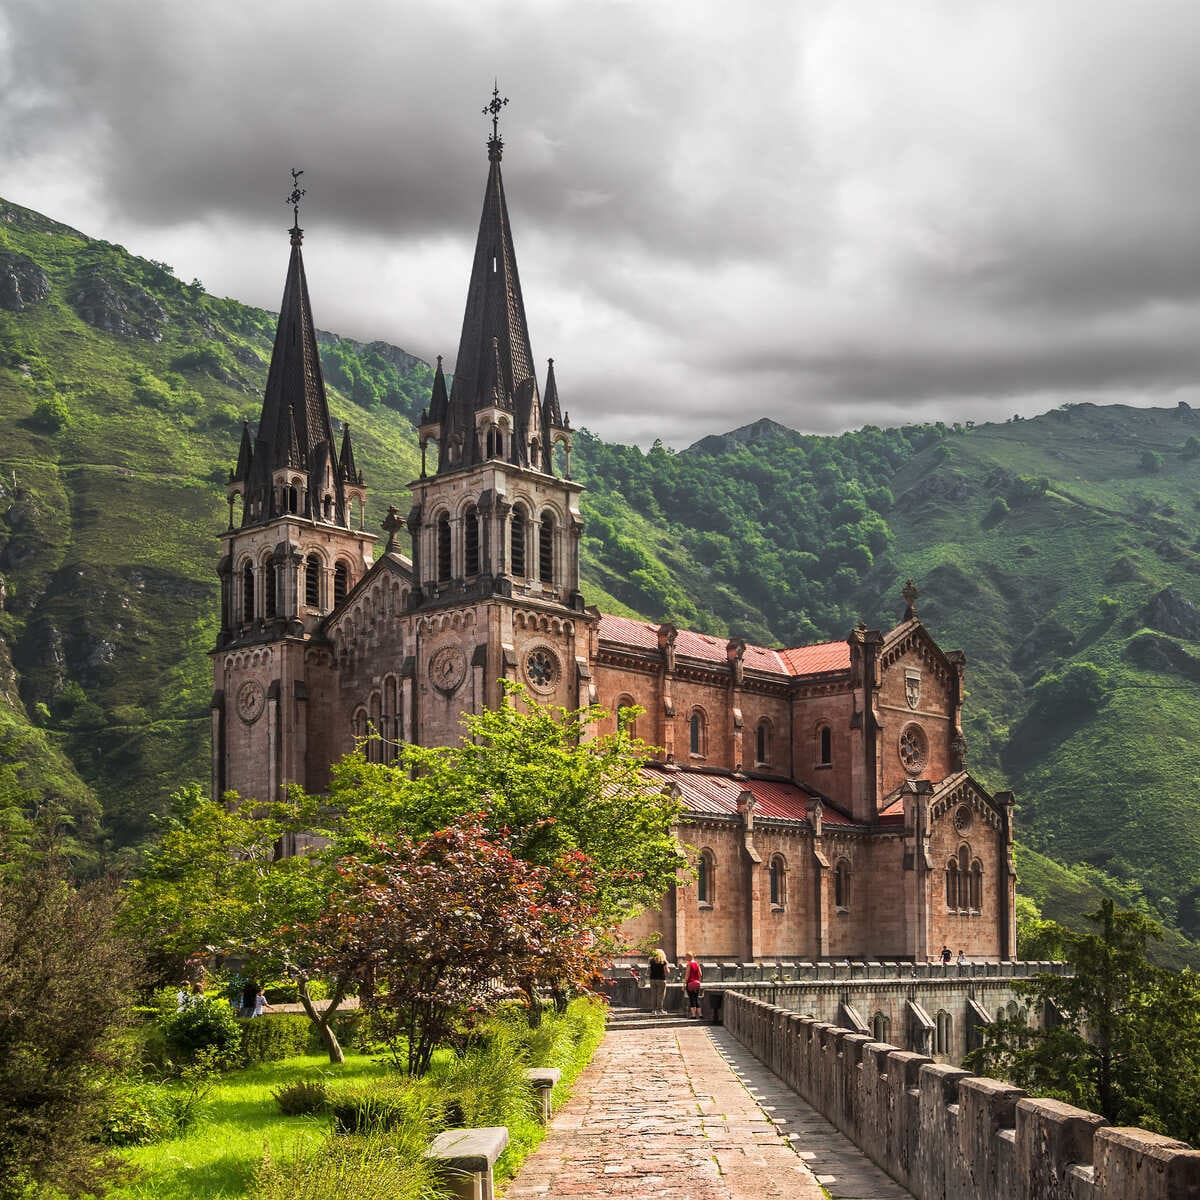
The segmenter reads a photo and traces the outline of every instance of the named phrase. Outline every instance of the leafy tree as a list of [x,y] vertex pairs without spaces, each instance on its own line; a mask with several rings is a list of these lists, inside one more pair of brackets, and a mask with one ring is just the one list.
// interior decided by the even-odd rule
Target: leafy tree
[[1148,449],[1143,451],[1140,460],[1140,466],[1142,470],[1148,473],[1160,473],[1164,466],[1164,459],[1162,455],[1154,451]]
[[336,976],[352,975],[359,979],[363,1004],[397,1062],[402,1056],[410,1075],[424,1075],[437,1045],[446,1040],[469,1007],[486,1007],[504,986],[531,989],[550,967],[556,985],[582,984],[600,967],[603,926],[585,861],[579,855],[560,869],[537,866],[519,859],[506,844],[488,838],[478,815],[467,815],[442,830],[418,839],[400,835],[377,847],[374,861],[351,857],[342,863],[334,897],[314,932],[317,941],[328,948],[320,961]]
[[1056,714],[1062,717],[1069,717],[1095,710],[1103,700],[1107,690],[1107,674],[1094,663],[1084,661],[1070,664],[1062,672],[1048,674],[1041,679],[1034,690],[1034,708],[1045,714]]
[[97,1189],[115,1170],[96,1142],[114,1094],[119,1034],[127,1016],[136,970],[134,954],[113,928],[119,900],[115,887],[106,881],[75,885],[65,875],[62,862],[51,852],[22,860],[22,869],[0,876],[0,1198],[23,1197],[56,1189],[73,1194]]
[[574,850],[588,855],[595,873],[598,900],[605,914],[617,921],[659,901],[683,863],[672,829],[679,807],[640,771],[651,749],[622,725],[615,733],[588,737],[589,730],[608,714],[599,705],[570,710],[534,701],[522,685],[509,683],[501,707],[464,717],[465,735],[455,747],[402,746],[396,766],[369,763],[362,753],[349,755],[334,766],[327,800],[341,814],[349,847],[364,852],[363,834],[430,833],[468,812],[486,811],[486,828],[496,834],[504,831],[514,853],[528,861],[549,867]]
[[39,400],[34,409],[32,419],[37,426],[52,433],[57,433],[70,425],[72,417],[69,407],[63,396],[56,392]]
[[1195,435],[1190,435],[1186,440],[1182,452],[1182,457],[1186,460],[1193,460],[1200,457],[1200,439]]
[[307,927],[319,917],[335,876],[332,854],[327,848],[281,858],[277,849],[282,839],[299,834],[307,836],[329,832],[327,818],[315,802],[296,789],[286,802],[256,806],[211,801],[194,785],[172,797],[173,808],[155,843],[146,849],[138,874],[130,884],[123,922],[151,952],[161,978],[179,978],[184,961],[196,953],[235,955],[259,978],[287,975],[296,978],[298,999],[322,1040],[332,1063],[345,1060],[332,1023],[351,981],[335,976],[331,981],[328,1003],[318,1010],[309,991],[316,949],[308,940]]
[[1148,962],[1146,944],[1161,937],[1159,926],[1138,912],[1118,909],[1107,898],[1088,919],[1100,928],[1097,934],[1060,930],[1073,975],[1044,975],[1020,987],[1049,1018],[1042,1029],[1029,1028],[1020,1020],[1002,1022],[989,1031],[988,1043],[967,1057],[970,1068],[1005,1078],[1039,1094],[1049,1094],[1100,1114],[1118,1125],[1139,1125],[1193,1141],[1200,1133],[1200,979],[1188,969],[1176,974]]

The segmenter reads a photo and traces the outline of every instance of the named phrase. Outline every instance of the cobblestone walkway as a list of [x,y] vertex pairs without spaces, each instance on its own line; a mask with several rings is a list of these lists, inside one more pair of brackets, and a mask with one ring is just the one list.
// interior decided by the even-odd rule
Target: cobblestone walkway
[[[721,1030],[678,1018],[651,1018],[625,1010],[615,1010],[607,1034],[591,1065],[576,1083],[573,1096],[553,1120],[550,1134],[506,1189],[506,1200],[545,1200],[558,1197],[588,1200],[618,1196],[680,1200],[820,1200],[825,1194],[805,1159],[806,1146],[792,1136],[789,1116],[771,1088],[784,1086]],[[857,1168],[871,1165],[842,1137],[848,1163],[831,1164],[828,1142],[822,1130],[817,1165],[825,1175],[850,1175],[849,1161]],[[881,1177],[892,1190],[832,1192],[834,1196],[884,1198],[909,1196]],[[747,1088],[755,1088],[776,1111],[765,1110]]]

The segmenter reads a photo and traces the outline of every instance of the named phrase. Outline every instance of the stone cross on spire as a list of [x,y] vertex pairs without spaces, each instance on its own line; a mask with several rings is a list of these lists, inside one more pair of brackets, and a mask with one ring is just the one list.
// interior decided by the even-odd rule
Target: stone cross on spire
[[901,593],[905,603],[905,608],[903,620],[912,620],[916,615],[915,603],[918,597],[918,590],[911,578],[906,581]]
[[498,80],[495,80],[492,98],[488,104],[482,109],[482,114],[491,116],[493,128],[492,137],[488,140],[489,161],[499,162],[502,156],[503,143],[498,131],[498,121],[500,112],[509,102],[507,97],[501,98],[498,89]]
[[299,187],[299,178],[304,173],[302,169],[298,170],[292,167],[291,172],[293,187],[287,198],[287,203],[293,207],[294,219],[292,230],[292,245],[298,245],[302,239],[302,231],[299,226],[299,202],[306,193],[306,189]]

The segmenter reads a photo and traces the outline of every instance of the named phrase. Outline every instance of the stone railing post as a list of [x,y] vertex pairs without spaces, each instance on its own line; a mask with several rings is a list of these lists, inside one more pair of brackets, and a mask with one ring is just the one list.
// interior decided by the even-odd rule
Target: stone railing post
[[552,1114],[552,1091],[561,1078],[561,1070],[557,1068],[527,1068],[524,1074],[534,1094],[537,1114],[542,1123],[548,1123]]
[[456,1200],[494,1200],[494,1164],[508,1144],[509,1136],[506,1127],[484,1127],[473,1129],[448,1129],[437,1135],[426,1151],[425,1157],[437,1164],[442,1173],[450,1195]]

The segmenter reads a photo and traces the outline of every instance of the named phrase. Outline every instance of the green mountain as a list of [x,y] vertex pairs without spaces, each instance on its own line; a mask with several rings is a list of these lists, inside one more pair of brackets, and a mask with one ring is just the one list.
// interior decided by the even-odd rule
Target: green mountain
[[[1169,961],[1200,961],[1200,832],[1192,793],[1200,773],[1200,548],[1190,526],[1200,506],[1200,417],[1184,406],[1163,410],[1075,405],[1032,420],[976,427],[929,425],[814,438],[764,420],[675,453],[657,445],[646,453],[580,433],[575,472],[587,486],[583,550],[588,597],[603,608],[776,644],[842,636],[858,618],[885,626],[899,614],[899,581],[912,574],[923,592],[918,609],[943,642],[969,655],[971,766],[995,787],[1012,786],[1020,803],[1022,888],[1050,915],[1076,921],[1103,893],[1142,905],[1175,927],[1163,954]],[[215,634],[217,534],[227,516],[222,489],[245,419],[255,421],[274,330],[273,316],[178,281],[169,269],[0,200],[0,400],[9,430],[0,458],[0,794],[17,797],[17,808],[0,809],[0,834],[50,795],[72,813],[81,846],[116,853],[143,838],[172,788],[208,775],[209,650]],[[418,460],[414,422],[429,393],[430,367],[395,347],[321,335],[334,415],[351,423],[377,522],[391,502],[403,509]]]

